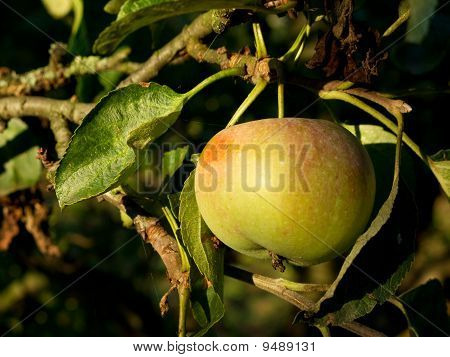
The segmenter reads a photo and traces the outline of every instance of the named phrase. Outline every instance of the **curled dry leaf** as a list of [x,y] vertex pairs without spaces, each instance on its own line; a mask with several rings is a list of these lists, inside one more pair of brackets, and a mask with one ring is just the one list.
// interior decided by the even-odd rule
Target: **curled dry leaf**
[[171,286],[167,292],[165,293],[161,299],[159,304],[161,316],[164,317],[167,313],[169,310],[168,298],[172,291],[176,289],[176,285],[171,285]]
[[353,9],[353,0],[340,0],[336,6],[338,17],[336,24],[320,38],[315,47],[315,53],[306,66],[312,69],[318,68],[322,69],[327,77],[332,76],[342,78],[354,82],[365,83],[369,83],[372,77],[378,75],[378,68],[381,62],[387,58],[387,53],[380,54],[378,51],[381,37],[379,31],[354,25],[352,17]]
[[367,99],[376,103],[383,107],[387,110],[392,113],[394,112],[407,113],[411,112],[412,110],[411,106],[402,100],[396,99],[392,99],[384,96],[380,93],[373,91],[369,91],[363,88],[351,88],[344,90],[344,92],[363,98]]

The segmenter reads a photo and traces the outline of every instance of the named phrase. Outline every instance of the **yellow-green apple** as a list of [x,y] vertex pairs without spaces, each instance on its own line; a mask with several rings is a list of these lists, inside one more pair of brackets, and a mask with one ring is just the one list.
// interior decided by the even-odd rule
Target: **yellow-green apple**
[[344,128],[334,123],[323,120],[286,118],[258,120],[230,127],[219,132],[206,145],[200,157],[195,174],[195,193],[201,215],[212,232],[225,244],[238,252],[260,258],[269,258],[269,251],[299,265],[312,265],[328,260],[347,251],[365,228],[371,215],[375,193],[375,176],[371,160],[359,140]]

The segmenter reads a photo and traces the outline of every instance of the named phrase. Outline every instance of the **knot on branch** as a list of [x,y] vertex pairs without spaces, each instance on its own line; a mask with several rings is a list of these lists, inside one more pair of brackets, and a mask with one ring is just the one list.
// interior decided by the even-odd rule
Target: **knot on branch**
[[243,48],[242,51],[234,53],[230,52],[224,47],[219,48],[215,50],[208,47],[197,39],[191,39],[186,46],[187,53],[197,61],[211,63],[219,65],[222,69],[239,68],[243,68],[244,70],[243,78],[250,81],[255,84],[261,79],[268,82],[274,79],[277,65],[277,60],[269,57],[267,58],[258,59],[250,53],[250,49],[247,47]]

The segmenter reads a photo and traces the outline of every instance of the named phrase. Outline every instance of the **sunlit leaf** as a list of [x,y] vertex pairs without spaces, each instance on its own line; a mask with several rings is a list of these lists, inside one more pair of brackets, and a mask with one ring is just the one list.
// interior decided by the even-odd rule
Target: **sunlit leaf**
[[435,154],[429,157],[429,164],[432,171],[439,182],[441,186],[448,198],[450,198],[450,150],[442,150]]
[[104,7],[105,12],[112,14],[116,14],[119,13],[121,6],[127,1],[125,0],[111,0],[107,2]]
[[151,83],[148,87],[135,84],[112,92],[101,100],[85,118],[80,126],[76,131],[56,173],[56,193],[61,207],[101,194],[117,185],[121,179],[135,169],[136,150],[143,149],[167,130],[177,119],[184,103],[184,96],[175,92],[167,86]]
[[[365,147],[370,156],[376,172],[376,198],[374,208],[375,211],[379,209],[385,200],[391,188],[393,176],[392,175],[394,165],[396,145],[396,136],[391,132],[386,130],[382,127],[377,125],[342,125],[358,138]],[[403,146],[402,152],[400,176],[409,189],[414,190],[416,186],[416,175],[413,156],[407,147]]]
[[176,171],[180,168],[188,152],[189,148],[188,146],[183,146],[185,147],[180,147],[170,151],[164,153],[162,161],[162,179],[164,179],[172,177]]
[[122,6],[116,20],[100,34],[94,45],[94,51],[103,54],[110,52],[127,36],[138,29],[163,19],[188,13],[198,12],[213,9],[225,9],[236,8],[267,12],[268,10],[263,6],[259,0],[156,0],[128,0]]
[[213,286],[221,293],[223,289],[223,253],[221,249],[214,248],[211,239],[213,235],[207,227],[200,214],[196,201],[194,188],[195,174],[192,172],[186,181],[181,194],[180,201],[179,217],[181,224],[181,231],[183,242],[187,248],[190,255],[193,259],[200,271]]
[[194,185],[195,179],[194,170],[186,181],[181,194],[180,201],[179,219],[181,223],[181,235],[184,243],[197,268],[204,277],[200,283],[202,288],[197,293],[198,299],[193,301],[193,307],[194,315],[202,328],[201,334],[203,334],[223,316],[223,276],[224,253],[223,248],[216,248],[211,240],[212,234],[207,227],[201,216],[196,202]]
[[[397,231],[400,227],[397,223],[392,226],[386,224],[391,218],[391,222],[396,218],[394,207],[398,207],[402,201],[396,201],[399,185],[400,158],[401,154],[401,132],[395,141],[399,152],[395,157],[393,182],[389,194],[376,215],[365,232],[357,239],[353,247],[345,259],[339,272],[337,277],[330,287],[318,302],[316,307],[316,311],[319,317],[318,324],[335,323],[340,317],[350,321],[371,311],[375,305],[377,301],[382,302],[394,291],[397,286],[383,287],[384,281],[380,281],[355,263],[361,261],[360,266],[365,260],[358,260],[366,245],[373,244],[373,240],[383,235],[395,240],[395,234],[399,234],[401,243],[403,232]],[[356,269],[361,274],[369,278],[369,283],[373,284],[377,288],[382,287],[379,292],[375,291],[371,292],[371,296],[376,301],[369,304],[364,293],[357,298],[350,299],[352,314],[350,310],[342,314],[339,314],[339,309],[347,307],[341,302],[337,304],[332,300],[342,287],[342,283],[349,279],[347,274],[351,271]],[[387,277],[388,281],[398,285],[403,277],[405,272],[409,269],[410,263],[406,263],[405,267],[400,266],[398,269],[391,272],[392,276]],[[399,276],[399,281],[393,278],[397,273]],[[330,306],[334,312],[329,314]],[[385,233],[391,228],[391,233]],[[373,272],[383,271],[378,269]],[[411,225],[405,228],[411,228]]]
[[386,130],[380,126],[374,125],[342,125],[359,139],[363,145],[378,144],[383,144],[387,143],[396,144],[396,136],[391,132]]

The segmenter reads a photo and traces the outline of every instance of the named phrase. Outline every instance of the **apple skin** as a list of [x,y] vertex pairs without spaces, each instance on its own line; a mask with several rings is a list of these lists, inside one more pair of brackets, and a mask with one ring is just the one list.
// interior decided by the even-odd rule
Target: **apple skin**
[[346,129],[329,121],[313,119],[284,118],[280,119],[264,119],[233,126],[218,133],[207,143],[199,159],[195,175],[195,195],[201,215],[212,232],[225,244],[238,252],[258,258],[269,258],[268,250],[297,265],[313,265],[332,259],[348,250],[365,228],[371,215],[375,194],[375,176],[372,163],[363,145]]

